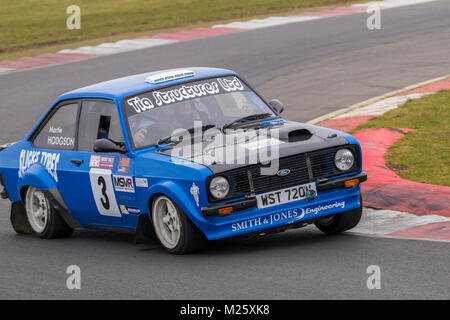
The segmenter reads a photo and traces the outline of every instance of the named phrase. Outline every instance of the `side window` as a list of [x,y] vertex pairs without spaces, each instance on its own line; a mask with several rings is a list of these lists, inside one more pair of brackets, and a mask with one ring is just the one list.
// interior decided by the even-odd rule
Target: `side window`
[[78,103],[74,103],[60,106],[55,113],[51,117],[35,138],[33,144],[35,148],[70,150],[73,150],[75,145],[75,136],[78,107]]
[[82,106],[79,126],[78,141],[78,150],[83,151],[93,152],[93,145],[97,139],[106,138],[119,142],[124,142],[123,135],[121,129],[118,113],[116,106],[113,102],[103,101],[97,100],[99,101],[83,101]]

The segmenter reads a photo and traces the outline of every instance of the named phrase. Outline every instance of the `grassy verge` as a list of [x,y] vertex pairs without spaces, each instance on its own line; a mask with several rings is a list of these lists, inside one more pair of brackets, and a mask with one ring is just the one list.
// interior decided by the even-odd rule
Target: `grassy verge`
[[450,90],[445,90],[432,95],[428,95],[416,100],[411,100],[394,110],[387,112],[383,116],[369,120],[367,123],[353,130],[354,132],[362,129],[388,127],[417,129],[417,131],[407,134],[390,147],[385,158],[389,167],[405,179],[439,185],[450,186]]
[[[0,58],[4,59],[13,58],[27,54],[38,54],[42,52],[42,47],[51,47],[55,49],[70,47],[70,43],[92,44],[119,39],[132,34],[153,33],[172,30],[179,28],[206,26],[211,24],[267,15],[274,15],[324,6],[333,6],[354,3],[355,0],[255,0],[169,0],[76,0],[23,0],[19,1],[0,1]],[[66,26],[66,21],[69,16],[66,12],[66,7],[75,4],[81,8],[81,30],[69,30]]]

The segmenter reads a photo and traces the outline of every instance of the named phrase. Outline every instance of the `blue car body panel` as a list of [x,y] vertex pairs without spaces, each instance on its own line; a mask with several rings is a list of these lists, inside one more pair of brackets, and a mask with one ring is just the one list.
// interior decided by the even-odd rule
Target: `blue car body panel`
[[[5,188],[11,201],[23,201],[23,191],[26,186],[34,186],[42,190],[58,189],[66,205],[75,219],[82,227],[91,228],[116,227],[135,231],[139,214],[149,214],[152,197],[159,194],[167,195],[177,204],[194,224],[211,240],[244,234],[285,225],[354,209],[360,207],[360,186],[344,189],[337,189],[321,192],[311,201],[301,200],[263,209],[255,207],[224,216],[202,216],[200,208],[215,205],[208,200],[206,179],[214,173],[207,166],[196,163],[181,163],[164,154],[156,153],[159,148],[155,146],[141,150],[129,151],[125,154],[95,154],[91,152],[37,149],[32,146],[29,139],[40,123],[56,104],[66,100],[87,98],[108,99],[115,103],[118,111],[127,150],[132,150],[122,114],[121,102],[125,97],[140,92],[171,84],[183,83],[187,79],[181,79],[155,85],[143,81],[149,76],[158,72],[152,72],[109,81],[72,91],[61,96],[53,103],[30,131],[26,138],[0,152],[0,171],[6,186]],[[113,190],[112,200],[120,211],[111,215],[99,214],[91,181],[93,175],[97,177],[106,177],[110,184],[114,178],[130,178],[132,184],[128,190]],[[238,75],[231,70],[208,68],[188,68],[196,73],[192,80],[228,75]],[[99,156],[110,162],[111,167],[92,170],[90,163],[93,155]],[[337,131],[329,130],[344,136],[349,145],[354,145],[360,150],[360,146],[353,136]],[[199,189],[199,205],[194,199],[190,191],[194,183]],[[119,164],[125,160],[130,170],[126,173],[119,173]],[[74,158],[82,160],[82,164],[75,164],[70,161]],[[358,170],[341,176],[353,175],[361,172],[361,165]],[[363,163],[359,152],[359,164]],[[284,120],[276,120],[281,123],[288,122]],[[261,125],[271,125],[270,121]],[[252,90],[257,90],[248,84]],[[218,202],[226,203],[231,201]]]

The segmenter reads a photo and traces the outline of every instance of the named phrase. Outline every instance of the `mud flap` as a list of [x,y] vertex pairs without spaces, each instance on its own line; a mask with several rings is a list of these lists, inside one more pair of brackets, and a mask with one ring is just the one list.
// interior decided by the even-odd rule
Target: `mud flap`
[[43,190],[41,191],[45,194],[51,205],[68,226],[74,229],[80,227],[80,226],[75,218],[74,218],[65,204],[65,203],[57,188],[53,188],[48,190]]
[[151,242],[156,240],[156,236],[151,222],[147,214],[140,214],[138,218],[138,221],[136,229],[136,238],[135,240],[136,244],[141,244]]
[[29,234],[33,233],[33,231],[28,221],[26,211],[24,205],[21,201],[16,201],[18,202],[13,202],[11,205],[11,209],[10,220],[13,228],[17,233],[22,234]]

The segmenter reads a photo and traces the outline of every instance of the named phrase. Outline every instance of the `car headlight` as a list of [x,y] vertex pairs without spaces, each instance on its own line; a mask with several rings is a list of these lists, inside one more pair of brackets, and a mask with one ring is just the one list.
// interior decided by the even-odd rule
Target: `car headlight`
[[344,171],[348,170],[352,168],[354,163],[354,156],[352,152],[348,149],[341,149],[336,152],[334,161],[336,166],[339,170]]
[[228,180],[225,177],[221,176],[216,176],[218,177],[214,177],[210,182],[209,187],[210,194],[215,198],[218,199],[222,199],[226,197],[228,195],[230,188]]

